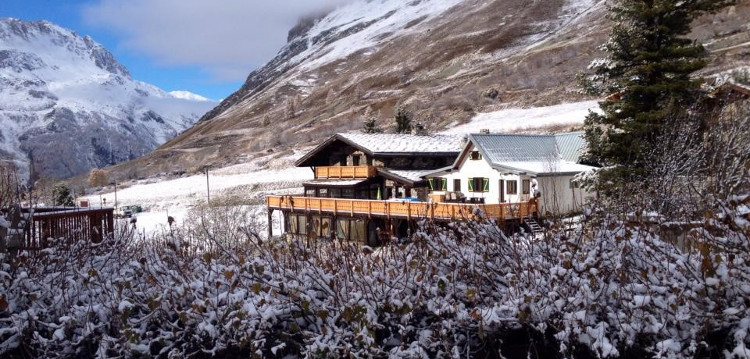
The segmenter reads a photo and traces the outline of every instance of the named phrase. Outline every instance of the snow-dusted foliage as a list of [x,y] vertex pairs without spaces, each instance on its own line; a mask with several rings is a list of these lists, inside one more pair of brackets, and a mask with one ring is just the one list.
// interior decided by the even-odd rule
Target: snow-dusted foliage
[[408,243],[392,243],[376,250],[351,243],[300,238],[281,242],[261,241],[254,233],[253,220],[229,209],[196,214],[190,228],[176,230],[153,242],[133,241],[126,231],[100,244],[61,242],[44,251],[2,257],[0,272],[0,355],[27,354],[40,357],[153,356],[168,358],[199,357],[367,357],[450,358],[519,356],[612,357],[639,353],[654,357],[686,357],[719,353],[739,357],[749,357],[750,225],[743,212],[745,198],[732,198],[703,226],[690,232],[691,246],[681,251],[645,224],[629,223],[607,216],[590,216],[580,231],[551,233],[543,238],[507,237],[491,222],[457,223],[442,228],[425,222]]

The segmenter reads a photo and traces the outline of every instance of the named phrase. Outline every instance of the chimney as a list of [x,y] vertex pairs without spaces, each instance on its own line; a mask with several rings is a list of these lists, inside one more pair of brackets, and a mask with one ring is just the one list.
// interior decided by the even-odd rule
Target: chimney
[[417,122],[413,128],[412,131],[412,135],[425,136],[427,135],[427,131],[425,127],[421,122]]
[[463,149],[468,143],[469,142],[468,137],[469,136],[465,135],[461,138],[460,145],[460,147]]

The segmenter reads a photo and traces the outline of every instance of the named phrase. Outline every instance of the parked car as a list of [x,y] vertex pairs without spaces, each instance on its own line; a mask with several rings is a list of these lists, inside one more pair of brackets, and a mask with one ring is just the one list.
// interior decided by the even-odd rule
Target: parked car
[[115,212],[115,216],[119,218],[131,218],[134,212],[132,206],[120,206]]

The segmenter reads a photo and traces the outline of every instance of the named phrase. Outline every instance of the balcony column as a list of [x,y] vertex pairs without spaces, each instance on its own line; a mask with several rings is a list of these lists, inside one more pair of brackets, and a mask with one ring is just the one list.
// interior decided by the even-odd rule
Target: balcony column
[[269,241],[272,237],[273,235],[273,224],[272,219],[273,209],[269,208],[268,209],[267,213],[268,225],[267,223],[268,231],[268,237]]

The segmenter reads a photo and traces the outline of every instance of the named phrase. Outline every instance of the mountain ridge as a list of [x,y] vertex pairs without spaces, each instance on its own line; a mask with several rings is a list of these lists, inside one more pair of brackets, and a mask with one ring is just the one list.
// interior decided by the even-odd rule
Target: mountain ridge
[[0,118],[2,133],[0,137],[0,159],[14,163],[22,177],[34,180],[41,178],[66,178],[96,167],[102,167],[133,159],[147,153],[193,124],[201,115],[214,106],[214,102],[182,99],[149,84],[133,79],[128,69],[117,61],[111,52],[88,36],[82,36],[48,21],[29,22],[12,18],[1,18],[0,23]]

